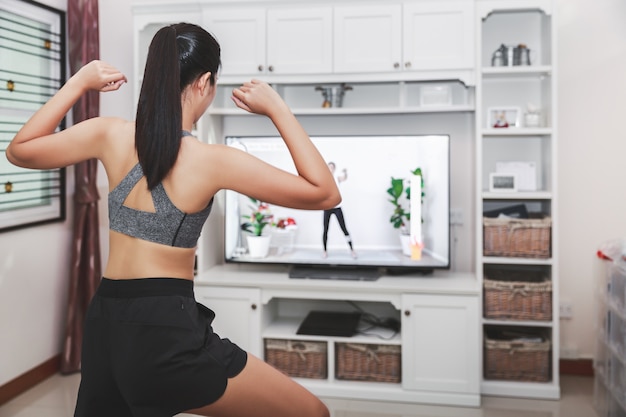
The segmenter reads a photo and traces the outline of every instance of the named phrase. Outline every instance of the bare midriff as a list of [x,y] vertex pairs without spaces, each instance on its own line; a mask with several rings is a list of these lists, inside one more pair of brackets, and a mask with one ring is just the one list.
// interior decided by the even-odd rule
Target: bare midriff
[[103,276],[110,279],[123,279],[154,278],[158,277],[167,278],[194,279],[193,271],[196,248],[180,248],[168,246],[131,237],[114,231],[109,231],[109,258]]

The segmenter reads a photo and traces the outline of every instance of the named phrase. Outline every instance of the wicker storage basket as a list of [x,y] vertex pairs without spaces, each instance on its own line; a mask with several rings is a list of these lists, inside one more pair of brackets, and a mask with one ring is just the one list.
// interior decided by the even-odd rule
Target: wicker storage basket
[[547,382],[551,380],[551,342],[543,338],[539,341],[522,338],[512,338],[508,340],[502,337],[492,338],[486,335],[485,342],[484,375],[485,379],[531,382]]
[[535,273],[519,271],[501,271],[493,270],[485,272],[484,287],[484,317],[490,319],[534,320],[543,321],[548,321],[552,319],[552,283],[540,273]]
[[516,257],[540,258],[549,258],[551,250],[551,217],[522,219],[508,218],[493,218],[483,217],[484,235],[484,256],[491,256]]
[[336,343],[336,378],[344,380],[352,380],[401,383],[401,347],[396,345],[355,344],[350,343]]
[[327,346],[326,342],[317,342],[293,340],[265,339],[265,361],[289,376],[294,377],[321,379],[327,378]]

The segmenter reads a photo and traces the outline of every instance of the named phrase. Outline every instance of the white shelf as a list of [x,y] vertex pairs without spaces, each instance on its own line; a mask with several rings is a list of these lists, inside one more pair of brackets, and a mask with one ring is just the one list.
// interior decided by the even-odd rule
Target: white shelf
[[558,383],[554,382],[528,382],[483,380],[481,384],[481,395],[508,396],[523,397],[539,399],[546,399],[555,400],[560,398],[560,389]]
[[[290,83],[285,80],[273,84],[273,88],[280,94],[296,115],[328,116],[339,115],[368,115],[436,113],[470,113],[475,111],[473,88],[469,88],[458,81],[440,81],[435,84],[446,89],[447,93],[442,94],[441,101],[424,102],[422,95],[425,87],[434,85],[432,83],[407,81],[377,82],[360,82],[352,80],[348,82],[340,82],[352,88],[346,91],[342,107],[321,107],[325,99],[317,88],[326,84],[310,81],[303,83]],[[250,114],[236,107],[230,98],[232,89],[237,85],[220,83],[213,103],[209,110],[210,114],[218,116],[237,116]],[[327,85],[339,85],[335,83]]]
[[481,132],[483,136],[490,137],[488,136],[497,137],[505,137],[517,136],[521,137],[528,136],[547,136],[552,135],[553,132],[551,128],[526,128],[520,127],[518,128],[505,128],[495,129],[491,128],[485,129]]
[[552,72],[552,66],[505,66],[503,67],[484,67],[482,70],[482,75],[485,80],[496,79],[538,77],[550,76]]
[[[477,2],[478,78],[476,88],[476,102],[477,177],[477,247],[482,252],[483,240],[482,209],[522,203],[531,211],[540,211],[556,217],[558,190],[556,117],[558,113],[557,96],[555,24],[552,14],[553,0],[515,0],[506,2],[496,1]],[[479,251],[476,270],[481,274],[488,265],[507,265],[511,271],[537,267],[548,274],[552,283],[552,320],[547,321],[482,319],[483,332],[490,326],[527,327],[537,332],[551,331],[551,382],[525,382],[501,380],[482,380],[480,393],[487,395],[544,399],[558,399],[560,395],[558,368],[560,345],[559,328],[560,322],[557,314],[559,278],[558,263],[558,236],[553,235],[550,242],[552,258],[529,258],[485,256]],[[505,193],[488,191],[486,180],[499,161],[527,161],[536,164],[537,190]],[[531,66],[490,66],[492,55],[501,45],[516,45],[523,42],[531,49]],[[487,114],[493,108],[518,108],[518,127],[511,118],[508,128],[492,128]],[[540,127],[525,127],[523,113],[530,104],[539,109]],[[552,231],[557,227],[558,218],[552,217]]]
[[554,261],[550,258],[546,259],[536,258],[524,258],[502,257],[482,257],[482,264],[496,264],[519,265],[552,265]]
[[[281,317],[271,322],[263,331],[261,336],[265,339],[279,339],[300,340],[315,341],[350,343],[374,344],[381,345],[385,344],[392,345],[401,345],[401,338],[400,334],[384,328],[376,328],[367,330],[371,335],[358,334],[352,337],[321,336],[313,335],[300,335],[296,333],[299,326],[304,318],[285,317]],[[382,336],[378,337],[373,334]]]
[[[454,80],[458,80],[467,86],[473,86],[475,82],[474,70],[469,69],[467,70],[443,70],[421,71],[402,71],[375,73],[342,73],[320,74],[263,74],[255,75],[254,77],[271,84],[312,84],[335,83],[342,83],[348,80],[352,83],[365,83],[412,82],[430,82],[434,81],[443,82]],[[219,85],[239,85],[250,80],[252,76],[231,76],[225,75],[220,78]]]
[[553,194],[548,191],[524,192],[523,191],[506,193],[498,193],[483,191],[482,196],[483,200],[549,200],[553,198]]
[[424,276],[417,274],[412,274],[401,276],[383,276],[375,281],[359,281],[311,279],[292,279],[288,277],[288,267],[284,266],[233,264],[223,264],[199,273],[195,279],[195,284],[200,286],[257,287],[272,289],[271,293],[263,294],[263,302],[266,303],[273,298],[285,294],[286,298],[312,299],[317,297],[319,293],[323,293],[325,299],[350,300],[356,301],[363,300],[378,302],[389,302],[399,308],[396,293],[456,295],[478,295],[480,290],[476,276],[470,273],[456,273],[448,271],[434,271],[432,275]]
[[515,326],[538,327],[544,327],[549,328],[553,326],[554,322],[552,321],[533,321],[527,320],[523,321],[519,320],[501,320],[487,319],[483,319],[483,324],[487,325],[508,326]]
[[[351,108],[347,107],[339,108],[293,108],[292,112],[296,115],[331,116],[338,115],[363,115],[400,114],[431,113],[473,112],[475,108],[471,105],[455,105],[457,106],[425,107],[389,107]],[[247,116],[251,116],[251,114],[240,109],[236,108],[212,108],[208,110],[210,115]]]
[[[425,277],[416,275],[398,277],[384,276],[375,281],[343,281],[288,278],[287,268],[275,266],[220,265],[199,274],[195,280],[197,292],[207,294],[204,299],[219,307],[214,325],[217,331],[220,324],[231,330],[244,328],[243,340],[248,333],[254,335],[247,338],[258,356],[263,356],[263,339],[299,340],[325,343],[327,348],[327,377],[323,379],[301,378],[295,379],[316,395],[350,399],[361,399],[475,407],[480,404],[479,342],[479,334],[465,330],[479,327],[478,299],[480,291],[474,275],[437,271],[431,276]],[[401,346],[401,383],[340,380],[336,377],[335,357],[338,343],[350,343]],[[390,329],[367,330],[382,336],[362,335],[348,337],[297,335],[297,328],[310,310],[347,311],[345,300],[353,301],[366,311],[379,317],[395,317],[401,321],[402,333],[396,334]],[[448,333],[440,330],[457,326]],[[434,366],[421,366],[424,361]]]

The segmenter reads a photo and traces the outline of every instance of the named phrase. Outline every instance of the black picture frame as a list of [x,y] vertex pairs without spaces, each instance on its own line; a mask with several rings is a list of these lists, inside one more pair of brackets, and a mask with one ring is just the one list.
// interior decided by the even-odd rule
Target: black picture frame
[[[0,5],[3,17],[0,21],[0,27],[6,35],[0,39],[0,48],[7,56],[11,55],[13,59],[7,59],[0,68],[0,152],[4,154],[7,146],[26,120],[60,88],[66,79],[67,56],[66,35],[66,12],[31,0],[6,0]],[[5,158],[0,159],[0,232],[4,232],[66,220],[66,198],[67,192],[66,169],[32,170],[14,166]],[[57,128],[62,131],[66,125],[65,117]],[[32,68],[46,68],[50,71],[31,71]]]

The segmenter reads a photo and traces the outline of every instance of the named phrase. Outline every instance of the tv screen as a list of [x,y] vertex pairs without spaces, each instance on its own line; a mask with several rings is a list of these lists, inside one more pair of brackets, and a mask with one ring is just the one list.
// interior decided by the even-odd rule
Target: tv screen
[[[449,139],[448,135],[416,135],[411,136],[323,136],[311,138],[334,173],[342,198],[340,205],[332,210],[300,210],[254,202],[248,197],[229,190],[225,199],[225,260],[229,262],[291,265],[294,277],[314,277],[302,272],[316,270],[323,274],[340,271],[422,272],[450,268],[449,221],[449,192],[450,188]],[[283,140],[278,137],[226,137],[226,144],[243,150],[281,169],[295,173],[295,168]],[[411,218],[412,226],[404,218],[405,230],[418,230],[421,235],[421,253],[417,256],[401,238],[401,229],[395,228],[391,219],[396,209],[388,190],[392,185],[392,179],[399,180],[404,189],[398,200],[405,212],[416,212],[410,209],[410,204],[420,204],[418,214],[422,219]],[[255,212],[259,212],[271,223],[263,228],[262,234],[269,237],[269,247],[265,253],[258,254],[247,240],[251,233],[242,229],[242,224],[248,223]],[[421,170],[423,187],[410,184],[417,167]],[[407,200],[406,187],[412,188],[411,199]]]

